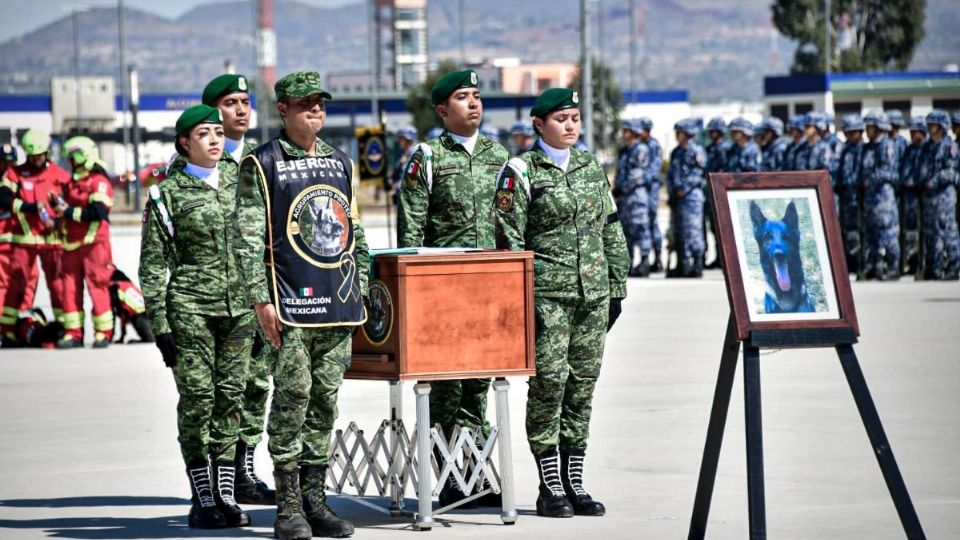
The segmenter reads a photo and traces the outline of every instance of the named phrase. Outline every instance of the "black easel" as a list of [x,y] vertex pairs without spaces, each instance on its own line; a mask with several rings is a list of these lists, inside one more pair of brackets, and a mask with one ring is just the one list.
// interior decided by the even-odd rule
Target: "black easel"
[[[766,539],[759,353],[761,348],[822,347],[835,347],[862,420],[907,537],[911,539],[926,539],[891,449],[852,346],[858,339],[850,329],[820,330],[806,332],[769,330],[752,332],[750,338],[743,343],[744,371],[744,392],[750,540]],[[735,321],[731,313],[727,328],[699,476],[688,539],[704,539],[731,393],[734,381],[740,344],[737,338]]]

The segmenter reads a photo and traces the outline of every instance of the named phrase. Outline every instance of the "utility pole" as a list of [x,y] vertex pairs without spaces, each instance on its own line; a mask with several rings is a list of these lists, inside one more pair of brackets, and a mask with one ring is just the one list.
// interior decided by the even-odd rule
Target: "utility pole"
[[831,0],[824,0],[825,6],[825,14],[824,18],[825,28],[824,38],[825,36],[824,56],[825,62],[824,73],[829,78],[831,71],[831,59],[832,55],[831,40]]
[[[607,120],[604,106],[606,94],[606,79],[601,72],[597,74],[600,76],[599,83],[599,100],[601,105],[599,109],[599,125],[598,130],[601,135],[601,147],[606,149]],[[604,12],[602,0],[596,0],[598,5],[597,15],[598,21],[598,47],[599,51],[598,55],[599,59],[598,64],[598,68],[605,65]]]
[[593,142],[592,93],[592,71],[590,47],[590,34],[589,30],[590,12],[589,5],[591,0],[580,0],[581,46],[581,112],[584,141],[591,153],[594,148]]
[[273,0],[257,0],[257,63],[259,70],[259,90],[257,94],[258,123],[260,124],[261,138],[261,143],[269,141],[269,120],[272,88],[276,80],[276,36],[274,28],[274,5]]
[[630,62],[629,71],[630,96],[629,103],[633,103],[636,97],[636,92],[637,88],[636,81],[637,32],[636,25],[636,0],[629,0],[629,33],[630,37],[629,62]]
[[459,43],[459,57],[460,59],[459,64],[462,69],[465,65],[466,61],[464,43],[464,4],[463,0],[458,0],[458,21]]
[[[125,53],[125,17],[124,13],[123,0],[118,0],[117,3],[119,54],[119,77],[121,97],[121,104],[120,108],[121,116],[121,123],[123,147],[123,162],[122,167],[124,172],[130,170],[129,154],[130,142],[130,133],[127,120],[127,113],[129,106],[129,99]],[[130,192],[128,183],[128,189],[126,190],[127,202],[129,203]],[[136,177],[135,182],[140,181]]]
[[73,57],[75,83],[76,115],[76,124],[75,129],[78,133],[82,132],[82,116],[81,93],[79,58],[79,34],[78,30],[79,24],[79,18],[80,8],[74,8],[72,14],[73,46],[74,59]]
[[135,192],[134,211],[138,213],[141,209],[141,185],[139,179],[139,155],[140,133],[138,122],[139,94],[139,87],[138,74],[134,66],[130,64],[129,69],[130,95],[130,108],[132,115],[133,143],[133,168]]
[[369,10],[369,22],[368,26],[369,38],[370,72],[371,106],[371,123],[376,124],[380,122],[379,109],[379,97],[378,93],[380,80],[380,64],[379,60],[380,54],[379,42],[380,26],[379,8],[377,4],[377,0],[369,0],[367,3]]

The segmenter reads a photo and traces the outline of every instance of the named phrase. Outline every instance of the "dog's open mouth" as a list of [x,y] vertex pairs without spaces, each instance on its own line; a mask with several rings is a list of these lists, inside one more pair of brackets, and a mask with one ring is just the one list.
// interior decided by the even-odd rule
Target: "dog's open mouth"
[[791,281],[788,267],[784,255],[779,253],[774,255],[774,265],[778,287],[784,292],[788,292],[791,288]]

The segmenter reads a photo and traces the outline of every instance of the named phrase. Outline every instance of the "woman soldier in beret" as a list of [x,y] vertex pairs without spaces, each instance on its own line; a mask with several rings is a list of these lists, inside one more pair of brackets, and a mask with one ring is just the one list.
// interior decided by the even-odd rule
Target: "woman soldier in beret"
[[233,227],[237,175],[220,175],[219,163],[224,149],[224,135],[220,110],[203,104],[188,108],[176,121],[176,149],[186,164],[172,169],[165,181],[150,188],[144,216],[139,274],[146,303],[147,315],[165,364],[172,369],[179,394],[178,413],[179,440],[192,491],[192,505],[188,520],[190,527],[211,528],[246,526],[250,517],[237,506],[234,496],[234,461],[247,368],[256,326],[255,314],[246,303],[232,247]]
[[539,95],[531,111],[534,128],[541,137],[530,151],[508,161],[498,175],[494,205],[497,248],[534,251],[537,374],[529,382],[526,422],[528,441],[538,467],[540,482],[536,505],[538,516],[569,517],[576,515],[603,516],[605,505],[593,499],[583,487],[582,476],[594,388],[599,374],[605,335],[621,312],[621,299],[626,296],[628,253],[606,175],[593,155],[573,148],[580,134],[579,93],[556,87]]

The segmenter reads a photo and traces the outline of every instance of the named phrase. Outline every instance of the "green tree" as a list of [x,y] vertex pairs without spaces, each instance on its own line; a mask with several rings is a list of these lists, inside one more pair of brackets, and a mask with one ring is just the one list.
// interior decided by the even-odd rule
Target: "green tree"
[[[622,93],[615,80],[612,69],[593,58],[591,66],[592,71],[593,141],[594,149],[604,149],[613,147],[616,143],[619,132],[620,111],[624,108],[624,101]],[[567,88],[582,90],[581,74],[579,68]]]
[[[923,25],[926,0],[832,0],[830,19],[831,37],[830,66],[832,71],[841,72],[901,70],[906,68],[924,34]],[[791,69],[792,73],[822,73],[824,69],[824,0],[774,0],[771,7],[773,24],[784,35],[797,41],[798,45]]]
[[413,118],[413,125],[422,137],[429,129],[443,125],[432,104],[430,96],[430,91],[439,78],[448,73],[458,70],[460,66],[451,60],[442,60],[435,71],[431,72],[421,85],[412,87],[408,90],[406,100],[407,109]]

